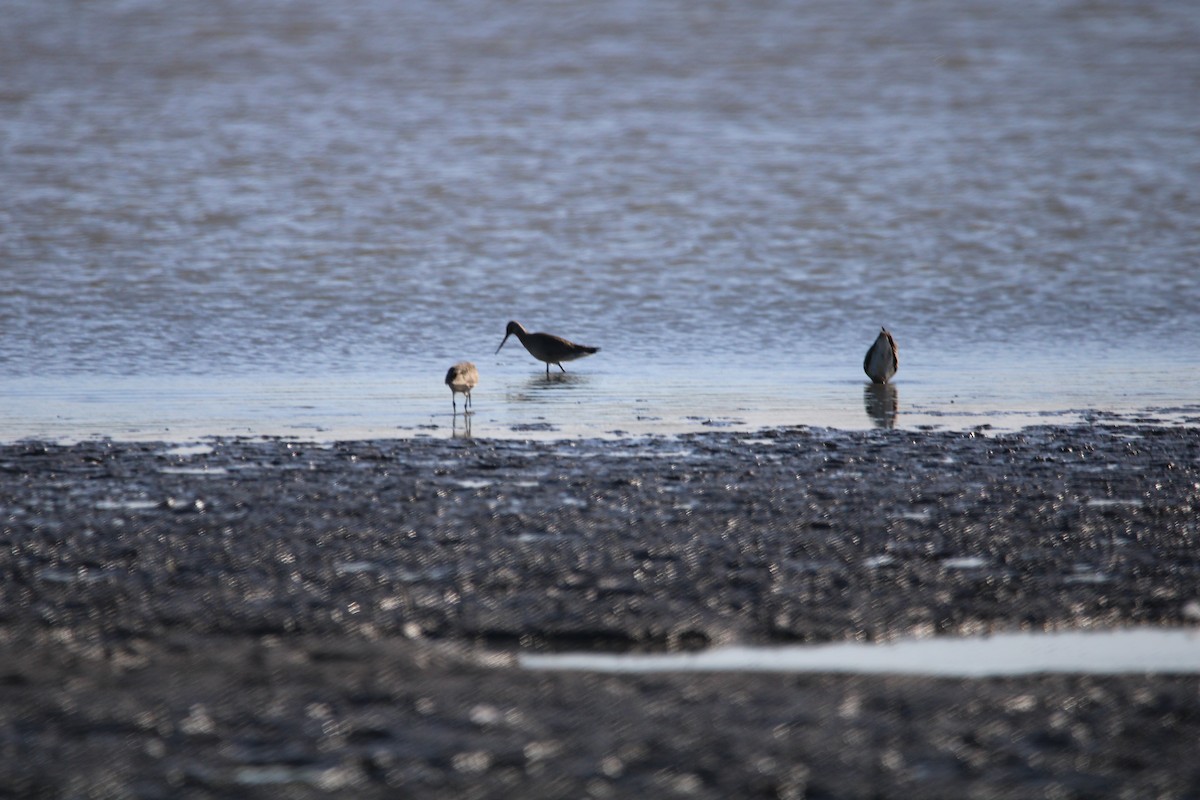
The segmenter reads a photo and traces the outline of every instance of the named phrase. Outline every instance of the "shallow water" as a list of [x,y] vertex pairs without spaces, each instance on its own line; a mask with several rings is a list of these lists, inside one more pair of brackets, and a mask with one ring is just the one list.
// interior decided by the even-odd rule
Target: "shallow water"
[[875,644],[853,642],[814,646],[760,647],[728,647],[693,653],[648,655],[591,653],[523,654],[518,660],[526,669],[608,672],[698,672],[747,671],[823,673],[898,674],[975,678],[1044,673],[1114,674],[1138,673],[1193,674],[1200,672],[1200,632],[1186,629],[1131,628],[1122,630],[1000,634],[981,638],[936,637]]
[[[1134,4],[988,3],[610,3],[577,7],[552,3],[216,3],[185,9],[152,0],[76,5],[14,0],[0,23],[0,275],[0,436],[171,438],[238,433],[321,437],[465,433],[440,380],[450,362],[473,359],[481,372],[473,436],[598,436],[776,424],[1005,426],[1109,412],[1194,421],[1200,413],[1200,140],[1193,115],[1200,76],[1200,19],[1186,0]],[[494,355],[509,318],[603,348],[551,382],[515,341]],[[867,392],[861,356],[884,323],[898,336],[902,358],[894,394]]]

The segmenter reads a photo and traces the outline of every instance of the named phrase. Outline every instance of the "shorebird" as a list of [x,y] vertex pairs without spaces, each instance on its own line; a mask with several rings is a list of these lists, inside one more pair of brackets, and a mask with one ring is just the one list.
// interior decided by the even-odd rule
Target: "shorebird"
[[461,393],[465,394],[464,407],[464,414],[471,405],[471,391],[478,383],[479,377],[477,369],[473,363],[464,361],[457,363],[448,369],[444,382],[452,390],[452,406],[457,413],[455,393]]
[[886,384],[898,369],[898,351],[896,343],[891,333],[882,327],[881,331],[864,358],[863,369],[873,382],[879,384]]
[[554,363],[565,373],[561,362],[574,360],[597,352],[600,348],[576,344],[556,335],[539,332],[529,333],[518,321],[510,321],[507,325],[505,337],[496,351],[497,354],[511,335],[515,334],[528,352],[536,359],[546,363],[546,373],[549,377],[549,366]]

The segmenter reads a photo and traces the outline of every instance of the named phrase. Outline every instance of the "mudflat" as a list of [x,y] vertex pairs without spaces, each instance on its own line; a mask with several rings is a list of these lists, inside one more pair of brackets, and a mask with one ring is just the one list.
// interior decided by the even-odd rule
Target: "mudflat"
[[1200,797],[1200,676],[1041,674],[976,680],[865,675],[556,673],[521,670],[515,654],[556,650],[654,651],[1033,630],[1200,625],[1200,427],[1085,424],[1008,433],[924,431],[845,432],[797,428],[618,441],[392,440],[315,444],[283,439],[213,439],[198,447],[100,441],[68,445],[29,442],[0,446],[0,796],[31,797],[909,797]]

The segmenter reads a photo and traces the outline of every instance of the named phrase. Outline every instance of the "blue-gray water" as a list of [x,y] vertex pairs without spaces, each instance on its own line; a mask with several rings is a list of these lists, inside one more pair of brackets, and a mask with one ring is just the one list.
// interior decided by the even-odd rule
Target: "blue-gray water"
[[[778,424],[1007,426],[1105,411],[1197,420],[1200,407],[1200,14],[1191,0],[1139,2],[609,2],[213,2],[6,0],[0,27],[0,436],[182,438],[210,433],[289,433],[306,436],[447,434],[452,430],[445,367],[470,359],[481,371],[474,435],[597,435]],[[514,341],[494,356],[508,319],[603,348],[553,383]],[[866,392],[861,357],[881,324],[895,332],[902,352],[894,396]]]

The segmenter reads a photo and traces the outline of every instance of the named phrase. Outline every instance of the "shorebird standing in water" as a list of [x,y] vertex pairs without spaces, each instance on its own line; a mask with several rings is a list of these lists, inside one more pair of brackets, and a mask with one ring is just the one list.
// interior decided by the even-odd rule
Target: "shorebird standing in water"
[[464,414],[471,405],[471,391],[478,383],[479,378],[477,369],[473,363],[464,361],[454,365],[448,370],[444,382],[452,390],[452,407],[457,414],[455,394],[460,393],[465,394],[464,407]]
[[549,366],[554,363],[565,373],[562,362],[574,360],[597,352],[600,348],[575,344],[561,337],[546,333],[539,332],[529,333],[518,321],[510,321],[507,325],[505,336],[496,352],[497,354],[511,335],[515,334],[528,352],[536,359],[546,363],[546,375],[549,376]]
[[898,369],[898,351],[896,343],[891,333],[882,327],[881,331],[864,358],[863,369],[873,382],[879,384],[886,384]]

